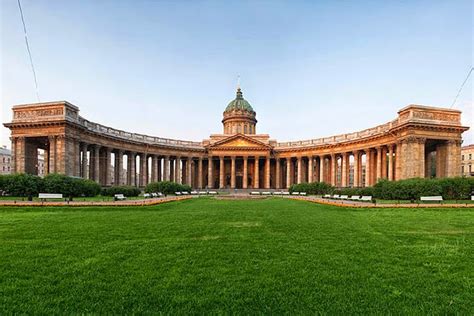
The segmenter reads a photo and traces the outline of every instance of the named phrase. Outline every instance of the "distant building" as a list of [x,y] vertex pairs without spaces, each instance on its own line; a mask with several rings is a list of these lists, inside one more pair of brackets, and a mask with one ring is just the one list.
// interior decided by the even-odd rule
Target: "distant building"
[[7,149],[6,146],[2,146],[1,148],[0,146],[0,174],[10,174],[11,172],[11,163],[12,159],[11,154],[11,150]]
[[474,144],[470,144],[472,145],[465,146],[461,148],[461,172],[463,176],[469,177],[474,176]]

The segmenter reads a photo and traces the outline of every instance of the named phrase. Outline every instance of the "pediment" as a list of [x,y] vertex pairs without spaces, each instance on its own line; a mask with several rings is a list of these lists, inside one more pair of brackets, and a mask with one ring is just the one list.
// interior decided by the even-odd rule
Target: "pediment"
[[235,134],[237,135],[230,136],[215,143],[210,145],[209,148],[216,149],[220,148],[225,149],[234,148],[257,149],[268,149],[272,147],[258,140],[256,140],[242,134]]

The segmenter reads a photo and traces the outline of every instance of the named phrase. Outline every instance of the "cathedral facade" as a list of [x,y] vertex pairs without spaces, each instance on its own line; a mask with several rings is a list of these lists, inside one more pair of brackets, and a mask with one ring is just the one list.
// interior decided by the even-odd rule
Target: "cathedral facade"
[[301,141],[281,142],[270,139],[269,135],[257,133],[256,113],[238,87],[235,99],[230,102],[223,113],[223,132],[199,142],[163,138],[122,131],[87,120],[79,115],[79,108],[65,101],[29,104],[13,106],[13,121],[3,124],[11,130],[12,150],[12,172],[37,174],[39,151],[44,157],[44,174],[57,173],[92,179],[104,186],[117,185],[130,185],[144,187],[148,182],[171,181],[187,184],[197,189],[285,189],[294,183],[311,182],[325,182],[338,187],[356,187],[371,186],[381,179],[396,180],[419,177],[446,177],[459,176],[461,171],[461,134],[469,128],[461,125],[461,111],[449,109],[418,105],[409,105],[401,109],[395,119],[382,125],[351,133]]

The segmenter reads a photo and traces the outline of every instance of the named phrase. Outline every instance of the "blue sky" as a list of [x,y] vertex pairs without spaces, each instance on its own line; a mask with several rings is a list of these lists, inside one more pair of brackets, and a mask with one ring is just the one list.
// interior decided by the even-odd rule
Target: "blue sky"
[[[117,128],[150,135],[199,141],[221,131],[222,112],[229,101],[235,97],[236,78],[239,73],[244,96],[253,106],[257,113],[257,130],[281,141],[315,138],[365,129],[394,119],[398,110],[411,103],[449,107],[473,60],[473,1],[177,1],[88,1],[22,0],[38,81],[41,101],[66,100],[80,107],[81,115],[91,120]],[[11,120],[11,105],[37,101],[24,41],[21,21],[16,0],[3,0],[1,6],[1,122]],[[474,125],[472,77],[467,83],[455,107],[464,112],[464,125]],[[0,144],[8,144],[9,131],[2,126]],[[474,132],[465,133],[465,144],[474,142]]]

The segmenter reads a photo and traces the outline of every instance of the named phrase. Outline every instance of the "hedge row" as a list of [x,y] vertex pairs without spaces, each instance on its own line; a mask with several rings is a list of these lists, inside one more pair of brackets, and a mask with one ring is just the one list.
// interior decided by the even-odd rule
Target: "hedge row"
[[37,195],[40,193],[61,193],[66,197],[91,196],[95,196],[99,194],[101,190],[100,185],[91,180],[70,177],[59,174],[50,174],[42,178],[36,175],[24,174],[13,174],[9,175],[0,175],[0,191],[13,196],[24,196],[22,197]]
[[380,180],[374,187],[374,195],[376,198],[390,200],[415,200],[420,198],[420,196],[443,196],[443,199],[447,200],[462,199],[469,199],[474,189],[474,178],[467,178],[458,177],[454,178],[426,179],[419,178],[395,181]]
[[101,195],[106,196],[113,196],[116,194],[122,194],[127,197],[131,197],[138,196],[141,192],[139,188],[132,186],[111,186],[113,187],[103,188],[101,194]]
[[190,192],[192,188],[188,185],[179,184],[174,182],[167,181],[163,181],[161,182],[157,182],[149,183],[145,188],[145,192],[150,193],[156,193],[160,192],[164,194],[173,194],[176,192],[183,192],[185,191]]
[[474,190],[474,178],[454,177],[456,178],[427,179],[419,178],[395,181],[381,180],[373,187],[355,188],[341,188],[337,189],[325,183],[304,183],[292,185],[289,190],[299,192],[305,192],[308,194],[320,195],[325,194],[338,194],[351,196],[354,195],[370,195],[377,199],[392,200],[416,200],[423,196],[442,196],[446,200],[456,200],[469,199]]

